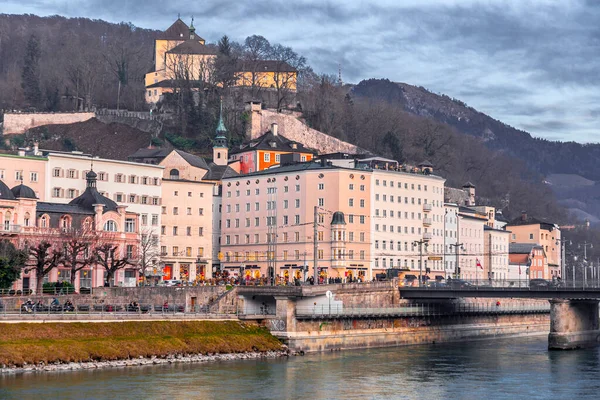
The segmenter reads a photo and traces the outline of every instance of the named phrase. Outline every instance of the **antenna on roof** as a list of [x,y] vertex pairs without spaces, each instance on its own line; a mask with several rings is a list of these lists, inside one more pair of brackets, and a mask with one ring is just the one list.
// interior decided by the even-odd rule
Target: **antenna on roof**
[[178,13],[178,19],[180,19],[180,13]]
[[342,75],[341,63],[338,63],[338,82],[339,86],[343,86]]
[[93,158],[91,161],[91,169],[89,170],[93,171]]

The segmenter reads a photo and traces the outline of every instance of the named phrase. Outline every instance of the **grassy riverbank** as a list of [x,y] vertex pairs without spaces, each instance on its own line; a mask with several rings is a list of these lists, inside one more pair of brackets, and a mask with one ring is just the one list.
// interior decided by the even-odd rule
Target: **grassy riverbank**
[[74,323],[46,323],[34,324],[30,323],[0,324],[0,365],[16,365],[44,363],[102,361],[154,356],[161,357],[178,354],[235,353],[255,351],[281,350],[281,343],[269,333],[267,329],[234,321],[150,321],[144,322]]

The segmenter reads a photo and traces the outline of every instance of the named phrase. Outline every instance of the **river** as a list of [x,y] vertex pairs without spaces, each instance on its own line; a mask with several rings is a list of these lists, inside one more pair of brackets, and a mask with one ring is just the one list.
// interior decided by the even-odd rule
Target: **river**
[[547,351],[547,335],[471,342],[458,344],[428,345],[317,354],[266,361],[238,361],[185,365],[169,365],[90,371],[25,374],[0,377],[0,399],[154,399],[337,399],[381,399],[385,398],[416,399],[599,399],[600,392],[600,350]]

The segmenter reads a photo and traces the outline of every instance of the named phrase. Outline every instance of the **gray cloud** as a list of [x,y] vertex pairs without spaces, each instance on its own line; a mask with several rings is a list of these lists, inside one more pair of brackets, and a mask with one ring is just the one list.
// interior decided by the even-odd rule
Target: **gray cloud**
[[371,77],[383,77],[416,85],[457,98],[497,119],[541,137],[587,142],[600,140],[599,124],[600,78],[600,6],[593,1],[577,0],[558,2],[550,0],[496,0],[485,2],[474,0],[382,0],[375,2],[300,0],[285,2],[274,0],[237,1],[230,0],[178,3],[149,0],[142,3],[131,0],[52,1],[4,0],[3,11],[13,13],[55,14],[100,18],[115,22],[130,21],[139,26],[165,30],[181,11],[184,21],[194,15],[198,34],[213,42],[225,33],[239,42],[252,33],[263,35],[271,41],[289,45],[305,56],[318,73],[336,74],[338,63],[342,65],[344,81],[354,82]]

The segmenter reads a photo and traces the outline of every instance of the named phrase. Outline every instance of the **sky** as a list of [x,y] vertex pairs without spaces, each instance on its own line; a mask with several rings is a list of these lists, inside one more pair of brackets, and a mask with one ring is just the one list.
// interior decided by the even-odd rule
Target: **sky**
[[600,0],[384,0],[378,1],[328,0],[204,0],[167,2],[162,0],[1,0],[0,13],[48,15],[102,19],[112,22],[126,21],[145,28],[164,30],[176,20],[178,13],[187,24],[194,15],[197,34],[214,43],[224,34],[237,41],[254,34],[265,36],[270,42],[288,45],[305,57],[316,73],[337,74],[340,64],[344,82],[353,83],[370,78],[383,78],[424,87],[435,93],[442,93],[461,100],[478,110],[514,127],[528,131],[534,136],[555,140],[600,143]]

